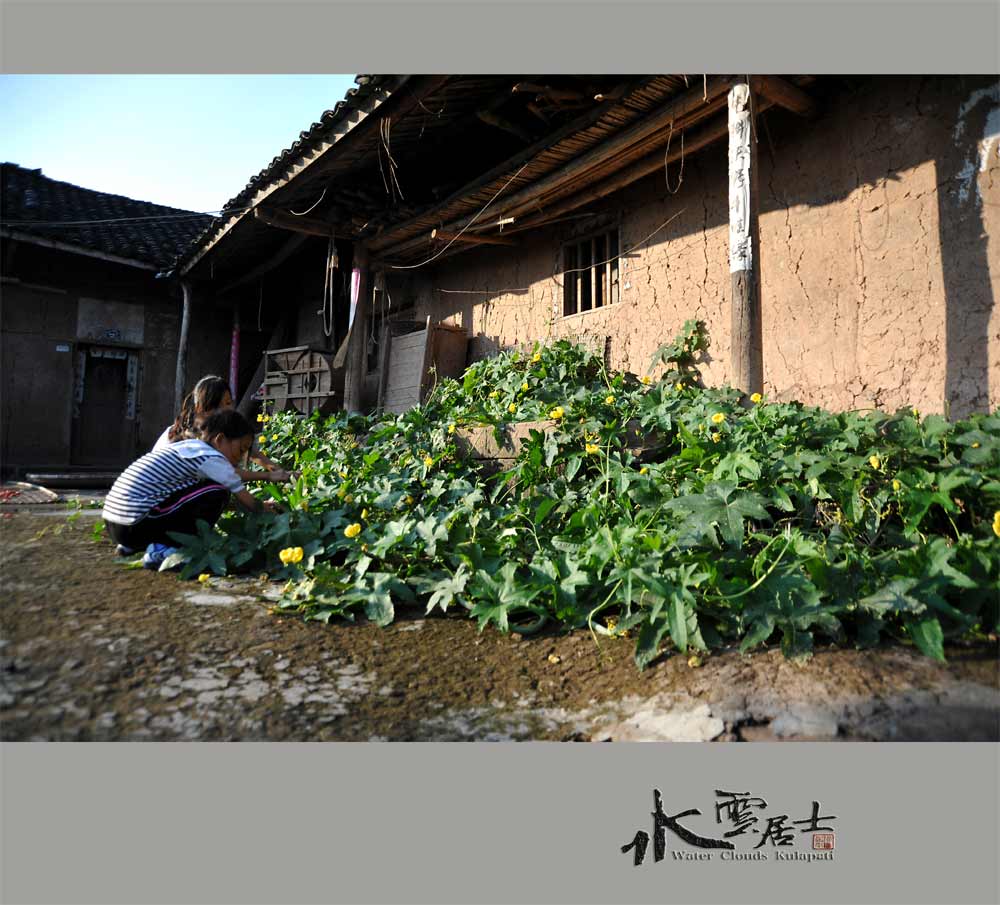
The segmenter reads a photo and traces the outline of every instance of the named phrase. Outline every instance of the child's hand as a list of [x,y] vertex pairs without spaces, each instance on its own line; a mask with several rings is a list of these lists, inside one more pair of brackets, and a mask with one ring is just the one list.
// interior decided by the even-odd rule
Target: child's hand
[[281,512],[285,509],[279,501],[272,499],[263,501],[263,507],[265,511],[272,512]]
[[286,483],[294,479],[297,476],[290,472],[277,468],[270,471],[263,473],[262,477],[269,482],[278,483]]

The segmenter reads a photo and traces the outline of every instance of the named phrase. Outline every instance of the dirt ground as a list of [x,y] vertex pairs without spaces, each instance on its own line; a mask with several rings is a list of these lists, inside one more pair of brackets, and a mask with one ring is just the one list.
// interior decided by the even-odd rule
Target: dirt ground
[[593,639],[587,631],[522,638],[483,631],[463,614],[425,617],[420,609],[399,612],[394,625],[303,623],[298,617],[269,614],[278,586],[255,579],[213,579],[209,585],[180,581],[176,575],[124,569],[107,542],[90,538],[97,511],[85,512],[71,525],[63,507],[4,507],[0,525],[0,734],[4,740],[671,740],[1000,740],[1000,697],[996,643],[949,648],[947,665],[935,663],[902,646],[865,651],[822,649],[803,667],[787,662],[776,649],[745,656],[732,649],[714,653],[694,668],[681,656],[666,656],[641,674],[632,663],[632,640]]

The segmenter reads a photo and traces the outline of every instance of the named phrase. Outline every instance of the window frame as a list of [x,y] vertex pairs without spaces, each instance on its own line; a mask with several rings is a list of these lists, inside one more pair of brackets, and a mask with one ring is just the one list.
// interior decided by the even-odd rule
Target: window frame
[[[563,274],[563,291],[561,320],[576,317],[605,309],[619,303],[621,299],[621,228],[619,223],[614,223],[561,242],[560,256]],[[600,281],[595,278],[595,262],[603,262]]]

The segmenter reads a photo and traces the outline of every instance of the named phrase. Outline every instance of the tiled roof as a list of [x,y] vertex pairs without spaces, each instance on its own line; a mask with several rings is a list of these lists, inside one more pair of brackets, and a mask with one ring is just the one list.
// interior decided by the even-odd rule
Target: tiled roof
[[2,163],[2,226],[7,230],[78,248],[84,253],[92,251],[160,267],[176,259],[211,220],[210,216],[88,189],[46,177],[40,169],[27,169],[13,163]]
[[342,100],[322,114],[319,121],[300,133],[299,139],[272,159],[270,163],[256,175],[251,177],[244,189],[223,206],[223,212],[196,232],[190,245],[177,256],[173,263],[174,268],[178,268],[196,253],[201,244],[211,236],[250,200],[256,192],[281,176],[287,168],[302,158],[325,139],[337,124],[355,109],[362,106],[372,94],[392,83],[398,77],[386,75],[356,75],[355,82],[359,87],[349,89]]

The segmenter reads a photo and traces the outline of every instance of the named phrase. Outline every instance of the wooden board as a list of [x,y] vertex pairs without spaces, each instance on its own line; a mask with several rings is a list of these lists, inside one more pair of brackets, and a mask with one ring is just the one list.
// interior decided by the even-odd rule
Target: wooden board
[[419,404],[421,400],[421,390],[426,347],[428,339],[428,329],[392,338],[383,405],[386,411],[399,414]]
[[429,325],[413,332],[397,333],[390,326],[388,341],[386,345],[387,361],[383,363],[379,394],[383,411],[399,414],[421,403],[440,377],[460,377],[466,366],[468,338],[463,329],[449,325]]

